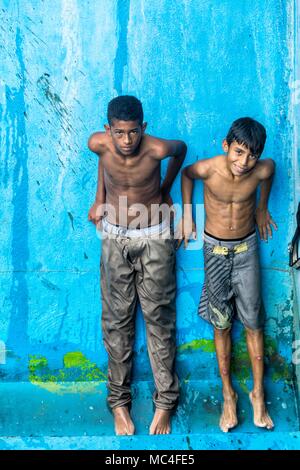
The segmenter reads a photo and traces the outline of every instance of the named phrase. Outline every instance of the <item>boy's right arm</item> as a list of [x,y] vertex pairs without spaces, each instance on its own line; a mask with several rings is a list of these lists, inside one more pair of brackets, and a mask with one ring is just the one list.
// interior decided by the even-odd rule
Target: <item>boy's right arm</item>
[[89,138],[88,145],[89,149],[95,153],[96,153],[99,158],[98,161],[98,172],[97,189],[95,199],[95,201],[89,210],[88,215],[88,220],[92,222],[96,225],[100,222],[103,217],[105,210],[106,194],[104,180],[104,169],[102,161],[100,154],[102,147],[101,137],[104,133],[95,133]]
[[182,170],[181,187],[182,192],[183,214],[182,220],[179,228],[180,232],[178,243],[178,248],[183,240],[186,249],[189,240],[192,234],[194,239],[196,238],[196,228],[195,224],[193,220],[192,211],[192,196],[194,183],[194,179],[200,179],[205,180],[209,176],[210,164],[209,160],[201,160],[187,167]]

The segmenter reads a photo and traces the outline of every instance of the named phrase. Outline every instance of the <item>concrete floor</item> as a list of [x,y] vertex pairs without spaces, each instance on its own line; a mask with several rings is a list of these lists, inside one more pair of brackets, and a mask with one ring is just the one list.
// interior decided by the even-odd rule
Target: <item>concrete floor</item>
[[0,449],[145,449],[300,449],[299,419],[293,385],[282,382],[275,383],[266,379],[266,394],[269,411],[276,425],[274,431],[267,431],[254,427],[252,420],[252,414],[246,390],[235,383],[239,396],[238,413],[239,425],[228,434],[224,434],[217,428],[221,409],[221,391],[220,386],[208,381],[190,381],[182,384],[181,401],[172,423],[172,434],[168,436],[149,436],[149,426],[151,422],[153,411],[151,396],[154,384],[147,382],[133,383],[133,401],[132,414],[136,427],[136,435],[131,437],[115,437],[112,418],[106,406],[106,386],[105,382],[81,383],[77,382],[65,383],[46,383],[35,385],[27,382],[1,383]]

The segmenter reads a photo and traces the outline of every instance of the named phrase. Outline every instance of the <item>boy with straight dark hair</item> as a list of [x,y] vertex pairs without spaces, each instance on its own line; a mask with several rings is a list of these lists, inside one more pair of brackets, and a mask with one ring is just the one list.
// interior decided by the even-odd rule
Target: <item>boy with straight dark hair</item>
[[[224,402],[220,423],[221,430],[227,432],[237,424],[236,406],[238,397],[232,386],[230,371],[231,347],[231,328],[235,312],[246,329],[247,344],[253,372],[253,390],[248,394],[253,408],[255,425],[269,429],[274,426],[265,406],[263,383],[264,366],[263,357],[263,328],[264,320],[261,307],[259,262],[255,226],[256,222],[262,240],[267,240],[268,236],[272,237],[272,227],[277,228],[269,213],[267,206],[275,165],[272,159],[260,160],[266,140],[266,132],[262,124],[248,117],[235,120],[223,142],[223,149],[226,154],[198,161],[182,170],[182,194],[184,209],[182,223],[183,239],[186,247],[191,234],[196,229],[192,217],[192,201],[193,180],[203,179],[205,215],[204,246],[205,279],[199,309],[199,315],[214,326],[214,336],[219,369],[222,381]],[[259,202],[256,207],[256,191],[259,184],[261,189]]]

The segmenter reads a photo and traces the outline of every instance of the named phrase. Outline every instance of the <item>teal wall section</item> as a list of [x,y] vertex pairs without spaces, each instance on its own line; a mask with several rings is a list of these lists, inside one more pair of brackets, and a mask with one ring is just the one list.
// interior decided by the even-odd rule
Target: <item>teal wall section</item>
[[[273,381],[291,379],[291,358],[293,334],[293,311],[292,276],[289,271],[287,246],[295,226],[290,215],[294,209],[293,141],[290,114],[290,81],[293,58],[293,0],[182,0],[174,2],[167,0],[64,1],[0,0],[0,41],[1,61],[0,89],[1,147],[0,172],[1,203],[0,216],[0,277],[1,301],[0,339],[6,347],[6,361],[0,365],[2,381],[29,380],[36,382],[63,380],[105,380],[106,356],[101,340],[100,321],[99,268],[100,243],[93,226],[87,222],[87,211],[93,200],[96,184],[97,160],[88,150],[86,145],[89,134],[103,127],[107,102],[118,94],[133,93],[142,100],[149,132],[162,137],[184,139],[188,145],[187,164],[221,151],[221,141],[232,121],[238,117],[249,115],[261,121],[267,127],[268,137],[264,156],[276,159],[277,171],[270,203],[270,210],[279,228],[272,241],[261,245],[263,295],[267,319],[266,329],[268,373]],[[202,248],[199,242],[198,249],[178,252],[178,370],[182,379],[216,379],[216,373],[211,330],[196,314],[203,278]],[[145,348],[145,332],[140,314],[137,320],[137,334],[134,375],[136,379],[149,379],[151,375]],[[246,384],[250,374],[241,329],[237,325],[235,332],[237,361],[234,369],[236,378]],[[180,187],[178,178],[172,191],[173,201],[180,204]],[[198,183],[194,201],[203,204],[202,185]],[[200,240],[204,213],[200,213],[198,228]]]

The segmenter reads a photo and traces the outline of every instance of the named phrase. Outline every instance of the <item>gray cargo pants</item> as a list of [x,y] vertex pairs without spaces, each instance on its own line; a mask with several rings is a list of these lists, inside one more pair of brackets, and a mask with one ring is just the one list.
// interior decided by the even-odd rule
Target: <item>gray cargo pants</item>
[[108,403],[111,408],[122,406],[130,406],[131,400],[130,382],[132,367],[133,348],[135,332],[135,310],[138,297],[140,302],[146,326],[148,351],[156,388],[153,398],[156,408],[171,410],[175,408],[178,400],[179,392],[179,382],[174,370],[175,354],[176,350],[175,335],[176,310],[175,306],[176,286],[175,261],[175,250],[173,237],[164,238],[158,237],[153,231],[145,237],[130,237],[131,232],[136,234],[138,230],[118,230],[117,226],[104,222],[103,227],[103,233],[114,227],[114,236],[102,239],[101,274],[102,324],[104,344],[108,354]]

